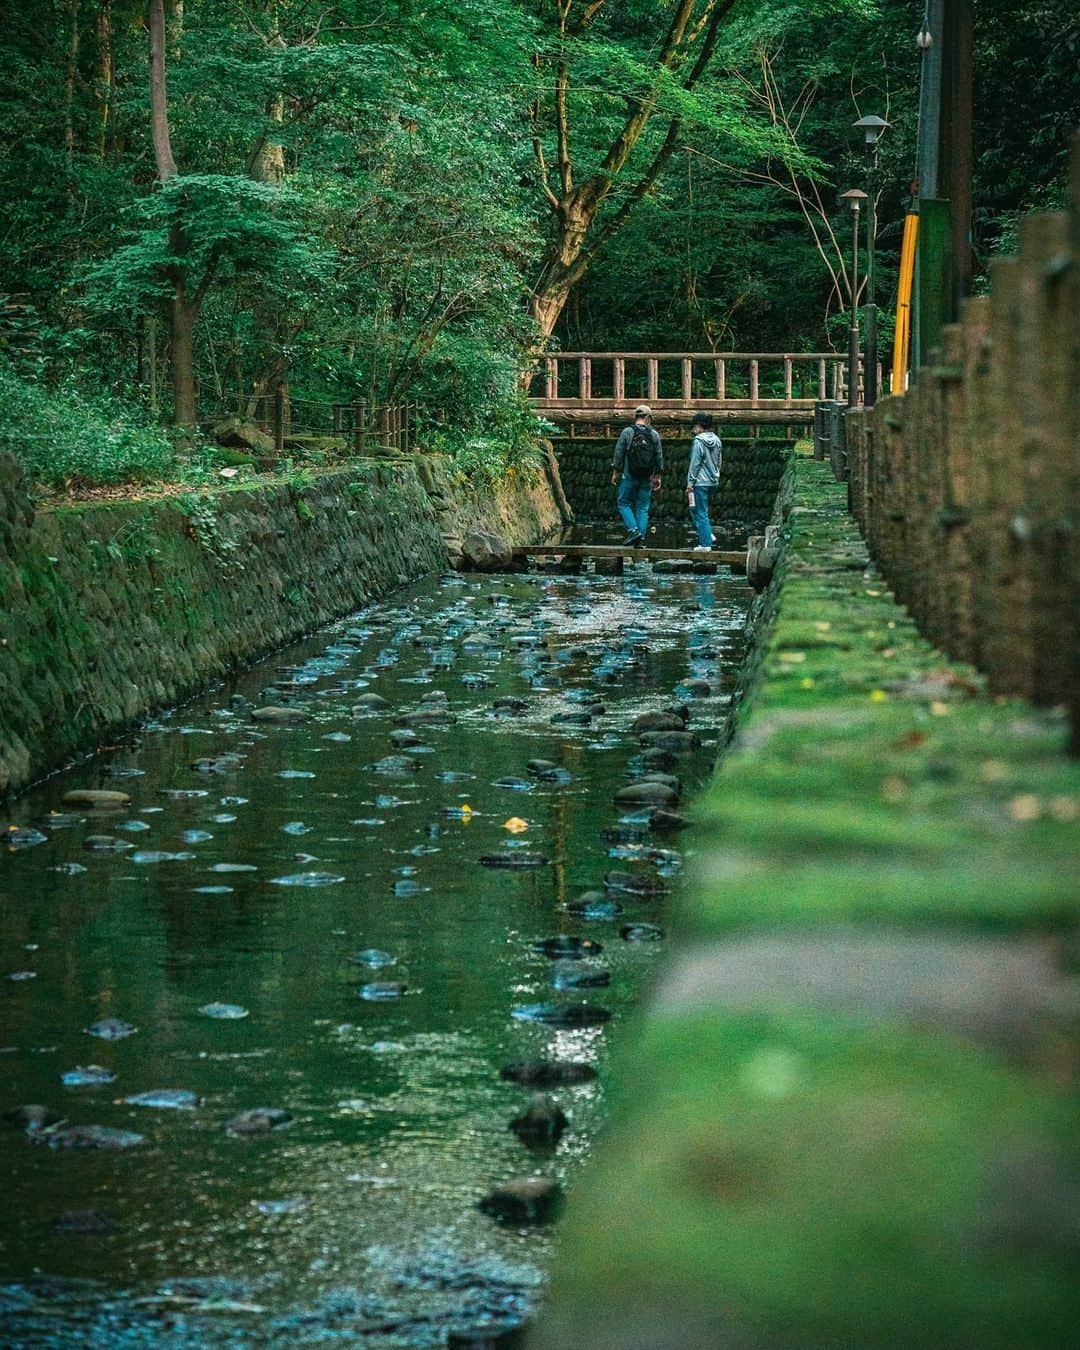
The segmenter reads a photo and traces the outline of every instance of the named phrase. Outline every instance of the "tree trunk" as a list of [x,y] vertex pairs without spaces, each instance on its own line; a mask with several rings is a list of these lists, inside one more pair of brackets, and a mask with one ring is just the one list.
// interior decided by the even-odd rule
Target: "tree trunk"
[[78,76],[79,39],[79,0],[69,0],[68,11],[69,36],[67,62],[64,87],[64,144],[67,175],[67,191],[69,199],[73,199],[75,194],[74,162],[75,144],[75,89]]
[[151,126],[156,165],[159,178],[164,185],[178,173],[171,146],[167,99],[166,77],[164,0],[150,0],[148,18],[150,41],[150,70]]
[[588,270],[589,258],[585,251],[587,237],[600,204],[574,190],[559,203],[557,231],[547,248],[540,278],[530,299],[530,309],[545,342],[551,335],[562,313],[571,292]]
[[97,37],[97,71],[96,92],[98,103],[98,153],[100,159],[105,159],[108,128],[110,119],[115,75],[115,65],[113,39],[112,0],[99,0],[96,29]]
[[197,420],[197,400],[194,367],[194,333],[198,310],[187,302],[186,289],[183,280],[177,280],[175,293],[170,306],[171,336],[171,362],[174,403],[174,424],[183,427],[195,427]]

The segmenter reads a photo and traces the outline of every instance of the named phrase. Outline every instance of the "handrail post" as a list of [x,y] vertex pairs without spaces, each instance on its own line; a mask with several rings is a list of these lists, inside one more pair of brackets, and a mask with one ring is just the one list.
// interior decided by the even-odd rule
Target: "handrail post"
[[361,400],[354,404],[354,422],[353,426],[354,446],[355,455],[364,456],[366,447],[366,401]]
[[647,360],[647,399],[650,403],[655,402],[658,398],[658,359],[650,356]]
[[617,405],[625,402],[625,361],[623,357],[617,355],[613,360],[613,382],[614,400]]
[[280,454],[284,448],[286,412],[286,394],[283,386],[278,385],[275,390],[273,404],[273,434],[276,453]]
[[751,403],[753,407],[757,407],[759,400],[759,363],[757,358],[752,358],[749,363],[750,396]]
[[790,407],[793,397],[793,364],[791,356],[788,355],[784,357],[784,392],[785,404]]
[[818,364],[818,396],[819,400],[825,400],[827,397],[827,370],[825,358],[820,358]]
[[722,358],[715,358],[714,361],[716,381],[716,396],[718,401],[723,402],[726,398],[726,361]]
[[583,402],[592,399],[591,383],[592,379],[591,358],[583,356],[579,360],[579,396]]
[[691,358],[684,357],[682,361],[682,397],[684,404],[691,404],[693,397],[693,363]]
[[555,401],[558,397],[558,363],[557,358],[549,356],[546,360],[545,397],[548,401]]

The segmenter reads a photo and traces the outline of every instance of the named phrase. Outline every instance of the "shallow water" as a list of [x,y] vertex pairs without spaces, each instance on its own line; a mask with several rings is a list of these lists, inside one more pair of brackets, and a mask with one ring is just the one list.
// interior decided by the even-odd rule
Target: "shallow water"
[[[573,918],[562,906],[616,868],[677,880],[679,857],[644,862],[600,837],[621,818],[611,801],[639,750],[627,727],[638,713],[668,704],[683,678],[708,677],[717,696],[690,700],[704,749],[678,763],[685,797],[711,764],[742,642],[749,592],[742,581],[662,575],[634,566],[623,579],[542,576],[430,580],[325,630],[19,799],[10,819],[45,836],[0,857],[1,1109],[40,1102],[74,1126],[101,1125],[139,1133],[144,1141],[124,1151],[54,1147],[0,1124],[6,1218],[0,1238],[0,1344],[307,1344],[359,1336],[372,1345],[443,1345],[447,1331],[517,1320],[541,1295],[554,1230],[499,1227],[475,1206],[490,1185],[535,1172],[572,1185],[604,1115],[604,1062],[664,944],[620,940],[622,922],[664,923],[665,899],[618,894],[624,913],[611,922]],[[497,1075],[503,1063],[543,1056],[589,1061],[600,1069],[595,1082],[553,1090],[571,1122],[554,1153],[532,1154],[507,1127],[530,1095]],[[531,944],[563,932],[597,940],[610,986],[560,992],[551,987],[556,964]],[[566,1031],[512,1015],[527,1004],[585,1002],[611,1010],[611,1021]],[[415,728],[421,746],[392,744],[393,716],[440,688],[457,722]],[[295,1118],[287,1128],[258,1137],[226,1132],[227,1121],[254,1107],[282,1108]],[[133,799],[119,812],[60,807],[64,792],[85,786],[120,789]],[[251,708],[268,702],[307,709],[310,720],[277,726],[251,720]],[[554,715],[580,710],[587,689],[608,708],[587,727],[551,722]],[[481,866],[482,856],[529,853],[551,860],[531,869]],[[525,769],[533,756],[557,761],[570,781],[536,781]],[[93,1065],[110,1071],[85,1087],[65,1085],[60,1076]],[[385,696],[393,712],[353,715],[362,693]],[[105,1040],[85,1029],[111,1017],[136,1031]],[[525,712],[497,717],[492,701],[510,694],[528,701]],[[85,1220],[57,1217],[95,1210],[109,1230],[73,1233]],[[405,983],[403,997],[360,997],[365,985]],[[651,838],[660,848],[692,848],[692,833]],[[88,849],[90,835],[110,835],[122,848]]]

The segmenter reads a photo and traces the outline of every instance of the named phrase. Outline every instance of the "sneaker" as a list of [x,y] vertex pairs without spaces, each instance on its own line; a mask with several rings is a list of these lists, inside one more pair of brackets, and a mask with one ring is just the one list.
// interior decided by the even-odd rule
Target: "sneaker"
[[644,537],[639,531],[632,531],[622,542],[622,546],[636,546],[644,543]]
[[693,551],[712,551],[711,545],[698,545],[694,547]]

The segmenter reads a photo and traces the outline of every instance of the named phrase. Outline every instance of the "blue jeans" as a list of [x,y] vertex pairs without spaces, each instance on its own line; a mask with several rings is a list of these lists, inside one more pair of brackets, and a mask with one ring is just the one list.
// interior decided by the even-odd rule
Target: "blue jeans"
[[689,508],[691,520],[697,532],[698,545],[712,546],[713,533],[709,518],[709,497],[712,490],[709,486],[695,485],[693,489],[694,495],[694,506]]
[[625,473],[618,486],[617,503],[620,515],[628,531],[645,535],[648,527],[648,516],[653,489],[651,479],[637,480]]

